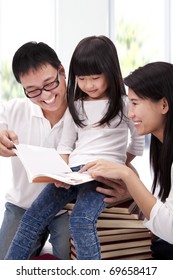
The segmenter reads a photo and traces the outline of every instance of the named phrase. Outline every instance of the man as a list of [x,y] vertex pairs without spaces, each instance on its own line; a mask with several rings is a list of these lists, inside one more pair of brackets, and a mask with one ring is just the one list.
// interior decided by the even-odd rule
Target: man
[[[13,185],[6,195],[6,207],[2,224],[0,231],[0,259],[4,259],[5,255],[18,227],[20,220],[27,208],[29,208],[34,200],[47,184],[29,184],[26,173],[21,163],[12,150],[14,142],[46,147],[57,147],[60,137],[63,124],[63,117],[67,106],[66,97],[66,91],[65,72],[63,67],[54,50],[44,43],[28,42],[19,48],[14,55],[12,65],[14,75],[16,79],[23,87],[26,98],[11,100],[5,104],[1,105],[0,112],[0,156],[11,157],[13,177]],[[50,232],[50,242],[53,248],[53,254],[60,259],[69,259],[69,243],[68,220],[68,213],[62,210],[60,214],[59,212],[48,226],[43,236],[38,241],[37,245],[33,250],[33,257],[39,254]]]

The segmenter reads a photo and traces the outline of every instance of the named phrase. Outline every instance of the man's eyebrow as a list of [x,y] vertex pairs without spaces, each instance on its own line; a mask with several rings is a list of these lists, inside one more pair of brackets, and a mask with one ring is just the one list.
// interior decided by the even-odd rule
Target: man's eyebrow
[[[52,75],[51,77],[49,77],[42,81],[42,83],[44,83],[48,82],[52,79],[53,79]],[[25,88],[25,89],[36,88],[40,88],[38,86],[34,85],[30,85]]]

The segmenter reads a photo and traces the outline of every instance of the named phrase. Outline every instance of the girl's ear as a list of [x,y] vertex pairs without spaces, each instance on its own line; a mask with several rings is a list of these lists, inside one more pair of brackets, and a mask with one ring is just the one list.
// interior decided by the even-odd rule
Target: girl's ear
[[169,111],[169,106],[167,101],[165,97],[162,99],[162,113],[165,114]]
[[66,78],[65,70],[63,66],[63,65],[60,65],[59,68],[59,74],[64,76],[66,80]]

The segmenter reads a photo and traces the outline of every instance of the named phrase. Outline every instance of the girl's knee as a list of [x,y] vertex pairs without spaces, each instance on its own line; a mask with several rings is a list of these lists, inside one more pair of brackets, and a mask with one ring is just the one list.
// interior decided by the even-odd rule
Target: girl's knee
[[90,232],[88,231],[93,231],[93,230],[95,227],[95,222],[92,220],[86,217],[75,217],[71,216],[69,220],[69,227],[70,233],[72,233],[77,232],[76,233],[80,232],[80,233],[84,231],[85,233],[85,231]]

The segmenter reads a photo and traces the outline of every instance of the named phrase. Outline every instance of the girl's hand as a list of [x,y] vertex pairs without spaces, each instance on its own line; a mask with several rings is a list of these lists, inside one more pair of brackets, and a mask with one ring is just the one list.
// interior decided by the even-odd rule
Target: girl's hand
[[54,183],[56,187],[60,187],[63,188],[68,189],[72,186],[71,185],[64,183],[60,181],[55,181]]

